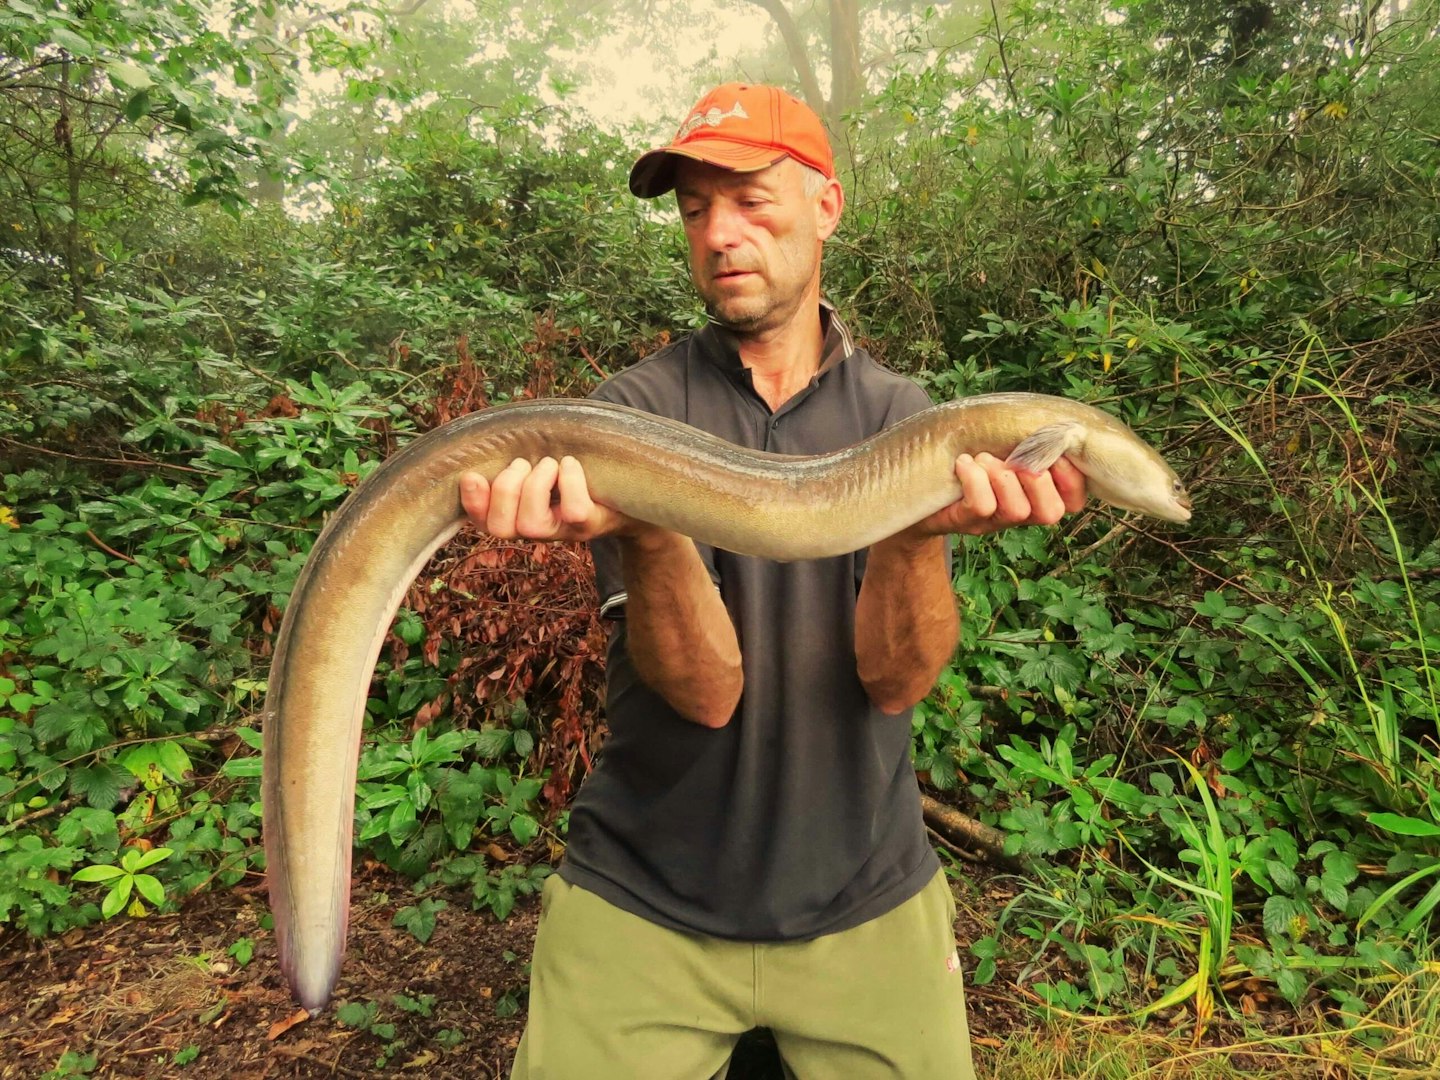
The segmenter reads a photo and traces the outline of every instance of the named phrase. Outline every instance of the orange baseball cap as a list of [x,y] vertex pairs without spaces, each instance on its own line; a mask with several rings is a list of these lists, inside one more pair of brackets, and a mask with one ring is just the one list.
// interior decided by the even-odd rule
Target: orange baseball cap
[[789,157],[832,178],[835,174],[833,155],[825,128],[817,115],[801,101],[776,87],[729,82],[710,91],[693,107],[669,145],[647,152],[634,163],[628,183],[633,194],[643,198],[659,197],[673,189],[676,158],[688,158],[738,172],[759,171]]

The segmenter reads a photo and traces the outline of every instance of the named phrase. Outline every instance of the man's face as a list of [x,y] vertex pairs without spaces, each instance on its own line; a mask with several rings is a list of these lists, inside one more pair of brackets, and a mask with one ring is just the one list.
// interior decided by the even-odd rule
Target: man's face
[[693,161],[682,161],[676,171],[676,196],[689,247],[692,279],[714,320],[740,333],[760,333],[782,327],[805,305],[818,303],[821,244],[834,230],[842,200],[838,184],[831,181],[816,195],[805,194],[804,168],[787,159],[759,172],[737,173]]

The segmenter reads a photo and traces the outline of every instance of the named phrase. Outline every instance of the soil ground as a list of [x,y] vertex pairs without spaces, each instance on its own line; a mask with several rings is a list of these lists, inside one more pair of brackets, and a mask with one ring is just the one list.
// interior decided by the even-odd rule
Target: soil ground
[[[472,911],[464,896],[451,897],[427,945],[390,923],[399,907],[415,902],[404,880],[377,865],[359,868],[353,894],[349,947],[336,1000],[377,1004],[374,1023],[395,1028],[364,1031],[338,1023],[334,1008],[313,1019],[298,1010],[280,980],[270,933],[260,928],[265,909],[263,889],[252,887],[194,897],[177,913],[136,920],[122,918],[41,942],[13,933],[0,939],[0,1080],[70,1077],[254,1080],[357,1076],[481,1080],[504,1075],[523,1030],[526,973],[539,906],[533,898],[501,923],[487,912]],[[1007,982],[1002,978],[969,992],[969,1018],[982,1077],[987,1051],[1015,1032],[1037,1027],[1034,1016]],[[971,942],[989,931],[984,912],[995,912],[1009,897],[1003,879],[989,880],[982,871],[959,886],[958,940]],[[743,1080],[770,1080],[775,1076],[773,1054],[760,1038],[745,1044]],[[242,937],[255,942],[253,957],[243,966],[228,951]],[[57,1069],[66,1051],[96,1059]],[[396,994],[422,1006],[429,1016],[396,1005]]]

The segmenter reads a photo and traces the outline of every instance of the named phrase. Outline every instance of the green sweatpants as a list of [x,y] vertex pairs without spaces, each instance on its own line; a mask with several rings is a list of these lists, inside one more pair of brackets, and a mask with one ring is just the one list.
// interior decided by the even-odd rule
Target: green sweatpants
[[853,929],[802,942],[748,944],[673,931],[626,912],[554,875],[545,882],[533,964],[528,1023],[511,1080],[707,1080],[723,1077],[737,1037],[754,1026],[771,1028],[789,1075],[805,1080],[974,1080],[954,926],[955,903],[943,874],[938,874],[920,893],[890,912]]

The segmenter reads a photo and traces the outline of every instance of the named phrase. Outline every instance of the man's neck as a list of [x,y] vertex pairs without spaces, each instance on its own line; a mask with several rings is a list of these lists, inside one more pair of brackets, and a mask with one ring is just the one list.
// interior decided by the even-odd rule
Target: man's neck
[[818,301],[807,305],[785,326],[777,330],[753,335],[737,335],[740,360],[750,371],[754,389],[772,411],[777,411],[784,403],[809,384],[819,368],[824,338]]

